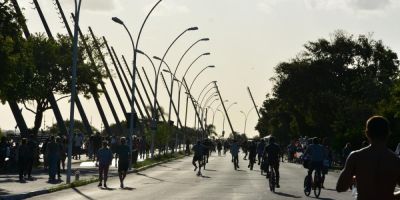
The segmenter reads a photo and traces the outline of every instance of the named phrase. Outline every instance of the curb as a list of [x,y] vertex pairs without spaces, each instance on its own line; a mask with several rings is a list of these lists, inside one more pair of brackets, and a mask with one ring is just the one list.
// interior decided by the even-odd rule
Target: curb
[[[54,189],[50,188],[44,189],[30,192],[19,194],[14,195],[2,196],[1,195],[0,200],[17,200],[24,199],[28,198],[45,194],[49,194],[49,193],[61,191],[65,189],[74,188],[72,187],[69,187],[55,191],[51,191]],[[127,172],[127,174],[137,173],[138,172],[143,171],[147,169],[152,168],[158,165],[176,160],[181,159],[187,157],[184,155],[177,157],[155,163],[132,170]],[[92,183],[88,183],[86,184],[80,186],[82,186],[87,185]],[[109,176],[109,178],[112,177],[118,177],[116,176]]]

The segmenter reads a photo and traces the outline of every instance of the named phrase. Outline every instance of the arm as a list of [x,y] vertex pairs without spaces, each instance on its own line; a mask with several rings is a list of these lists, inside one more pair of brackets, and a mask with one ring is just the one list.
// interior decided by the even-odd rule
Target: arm
[[347,160],[345,164],[345,166],[340,175],[336,186],[336,190],[339,192],[343,192],[347,191],[350,187],[352,183],[352,179],[354,174],[354,170],[356,161],[356,154],[352,153],[351,153]]

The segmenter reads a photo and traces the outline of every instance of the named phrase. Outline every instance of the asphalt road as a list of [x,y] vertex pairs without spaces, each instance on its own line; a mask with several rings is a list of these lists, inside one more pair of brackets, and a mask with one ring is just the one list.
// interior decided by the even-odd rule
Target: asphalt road
[[[126,189],[119,189],[119,178],[113,178],[108,181],[108,189],[104,189],[98,188],[96,183],[73,189],[64,190],[59,192],[43,195],[32,198],[41,200],[46,199],[107,199],[160,199],[164,200],[173,199],[258,199],[282,200],[283,199],[313,199],[313,193],[310,197],[306,197],[303,192],[303,182],[306,171],[301,165],[286,163],[281,163],[281,180],[280,182],[281,188],[277,189],[275,194],[269,191],[267,179],[261,175],[257,165],[255,170],[251,171],[247,168],[247,160],[239,159],[240,170],[235,171],[230,160],[231,156],[228,154],[225,156],[218,156],[214,153],[210,158],[202,177],[198,177],[194,171],[191,162],[191,158],[187,158],[160,165],[156,167],[134,174],[129,174],[125,182]],[[352,200],[351,192],[338,193],[334,190],[338,175],[339,174],[331,172],[327,177],[325,185],[326,189],[322,190],[320,199],[325,199]]]

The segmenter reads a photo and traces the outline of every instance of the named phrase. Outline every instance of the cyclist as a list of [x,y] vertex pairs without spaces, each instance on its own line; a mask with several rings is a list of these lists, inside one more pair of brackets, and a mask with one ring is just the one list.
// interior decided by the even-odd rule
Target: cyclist
[[326,152],[325,148],[321,145],[320,146],[319,138],[315,137],[312,141],[312,144],[309,145],[306,150],[304,154],[304,157],[308,157],[310,159],[308,165],[308,176],[312,181],[312,173],[314,170],[319,174],[321,174],[321,171],[323,167],[323,162],[326,156]]
[[347,159],[345,166],[339,177],[336,188],[337,192],[344,192],[348,190],[352,184],[353,176],[355,176],[357,187],[358,196],[357,197],[358,200],[369,200],[382,199],[389,200],[400,199],[400,194],[398,192],[394,194],[396,184],[400,184],[400,159],[397,155],[387,148],[387,140],[390,132],[388,120],[381,116],[373,116],[367,120],[365,133],[371,145],[351,153]]
[[264,139],[261,139],[261,140],[257,147],[258,164],[259,166],[262,158],[262,156],[264,152],[265,147],[265,143]]
[[266,167],[267,174],[267,178],[270,178],[270,175],[269,166],[272,166],[275,172],[276,178],[276,187],[279,188],[280,188],[279,181],[280,176],[279,171],[279,166],[280,156],[281,150],[278,144],[275,143],[275,137],[271,136],[269,139],[269,143],[265,148],[263,158],[266,159],[267,162]]
[[250,170],[253,170],[254,163],[256,162],[257,150],[257,145],[255,141],[251,141],[248,149],[249,153],[249,163],[248,168],[250,168]]

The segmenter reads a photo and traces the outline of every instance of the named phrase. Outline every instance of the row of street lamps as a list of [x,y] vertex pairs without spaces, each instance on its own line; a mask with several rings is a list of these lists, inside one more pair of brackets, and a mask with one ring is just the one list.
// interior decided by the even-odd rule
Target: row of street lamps
[[[176,77],[176,73],[179,67],[182,60],[192,47],[201,42],[205,41],[209,41],[209,38],[202,38],[198,40],[188,47],[188,48],[180,58],[178,63],[173,72],[165,61],[166,56],[171,48],[179,38],[180,38],[186,33],[190,31],[194,31],[198,30],[198,27],[191,27],[186,29],[175,38],[169,46],[161,58],[156,56],[151,57],[154,59],[160,61],[158,69],[155,67],[154,63],[150,57],[145,53],[138,48],[139,39],[145,23],[150,15],[157,6],[163,0],[159,0],[152,8],[148,14],[143,22],[136,41],[136,46],[132,36],[129,30],[121,19],[114,17],[111,19],[115,22],[123,26],[127,32],[130,38],[132,44],[133,50],[133,57],[132,66],[133,70],[132,83],[132,91],[130,120],[129,133],[128,137],[131,138],[134,133],[134,120],[135,112],[134,103],[135,95],[134,93],[136,85],[135,82],[135,76],[137,68],[137,53],[141,54],[147,57],[151,63],[154,70],[155,77],[154,90],[152,88],[154,99],[152,108],[151,123],[151,130],[152,134],[151,145],[151,157],[155,156],[154,155],[154,139],[155,133],[157,129],[158,117],[157,110],[159,109],[159,105],[157,100],[158,88],[158,80],[160,75],[161,74],[161,69],[163,65],[167,66],[168,70],[166,69],[162,70],[163,71],[169,73],[171,76],[171,83],[169,95],[170,101],[168,111],[168,122],[172,125],[171,115],[172,113],[171,111],[173,102],[172,100],[174,85],[175,81],[179,83],[178,100],[178,108],[176,112],[176,117],[179,121],[180,102],[181,90],[182,86],[185,86],[187,96],[191,95],[190,94],[190,90],[198,76],[207,69],[216,67],[212,65],[207,66],[200,71],[196,76],[192,82],[189,89],[186,84],[185,77],[187,73],[194,63],[203,56],[210,55],[210,53],[204,53],[197,57],[189,66],[186,70],[181,80]],[[187,117],[188,101],[186,102],[185,121],[185,128],[187,123]],[[129,143],[130,149],[132,149],[132,141],[130,138]],[[176,138],[175,144],[177,147],[177,136]]]
[[[193,105],[196,114],[195,119],[199,121],[195,123],[195,129],[198,123],[204,134],[204,129],[207,125],[207,119],[208,109],[213,110],[213,116],[212,123],[213,125],[216,112],[221,112],[223,115],[223,134],[225,131],[225,115],[227,118],[232,131],[234,132],[232,125],[229,118],[228,111],[231,107],[238,103],[234,102],[225,109],[224,101],[221,96],[216,81],[212,81],[205,86],[196,100],[191,93],[193,85],[200,75],[208,69],[215,68],[214,65],[205,66],[194,78],[189,86],[187,85],[186,78],[187,73],[192,67],[201,57],[210,55],[209,51],[204,53],[195,58],[187,68],[181,79],[176,78],[177,71],[183,59],[192,48],[197,44],[201,42],[205,42],[211,40],[208,38],[202,38],[196,41],[189,46],[180,58],[173,72],[165,61],[168,52],[178,39],[182,37],[185,33],[198,30],[198,27],[191,27],[186,29],[177,36],[168,47],[161,58],[156,56],[151,57],[139,49],[139,41],[144,27],[149,17],[162,0],[158,0],[147,14],[139,30],[136,40],[134,40],[132,35],[124,22],[116,16],[111,19],[116,23],[123,26],[129,37],[132,47],[132,52],[133,56],[132,63],[131,89],[130,108],[131,106],[129,121],[128,141],[130,151],[132,151],[132,138],[136,125],[134,120],[136,115],[134,104],[136,85],[135,81],[137,72],[137,53],[144,55],[150,62],[154,70],[155,81],[153,87],[149,84],[153,97],[153,105],[151,107],[151,157],[154,157],[154,140],[158,122],[158,110],[161,110],[157,99],[158,89],[158,80],[160,75],[162,76],[161,69],[164,64],[167,68],[162,71],[170,74],[171,78],[169,96],[168,121],[172,129],[171,111],[173,104],[174,83],[177,82],[179,87],[178,94],[178,104],[177,109],[174,107],[177,120],[182,128],[180,117],[180,102],[182,85],[186,91],[185,94],[187,95],[186,102],[184,127],[187,127],[188,102],[189,97]],[[75,24],[73,56],[73,62],[71,92],[71,105],[70,120],[71,118],[70,130],[74,130],[74,103],[76,91],[76,74],[78,31],[80,7],[82,0],[75,0]],[[70,183],[71,167],[72,136],[69,137],[68,160],[68,171],[67,182]],[[212,105],[219,100],[221,102],[214,111]],[[200,98],[206,88],[214,84],[203,96],[200,102]],[[152,58],[160,62],[157,69]],[[176,132],[175,147],[179,146]],[[224,112],[219,109],[220,105],[224,108]],[[186,135],[184,134],[184,141],[186,141]],[[213,89],[214,93],[209,94]],[[149,81],[145,72],[147,81]],[[205,123],[203,127],[203,119]],[[132,163],[130,161],[130,169]]]

